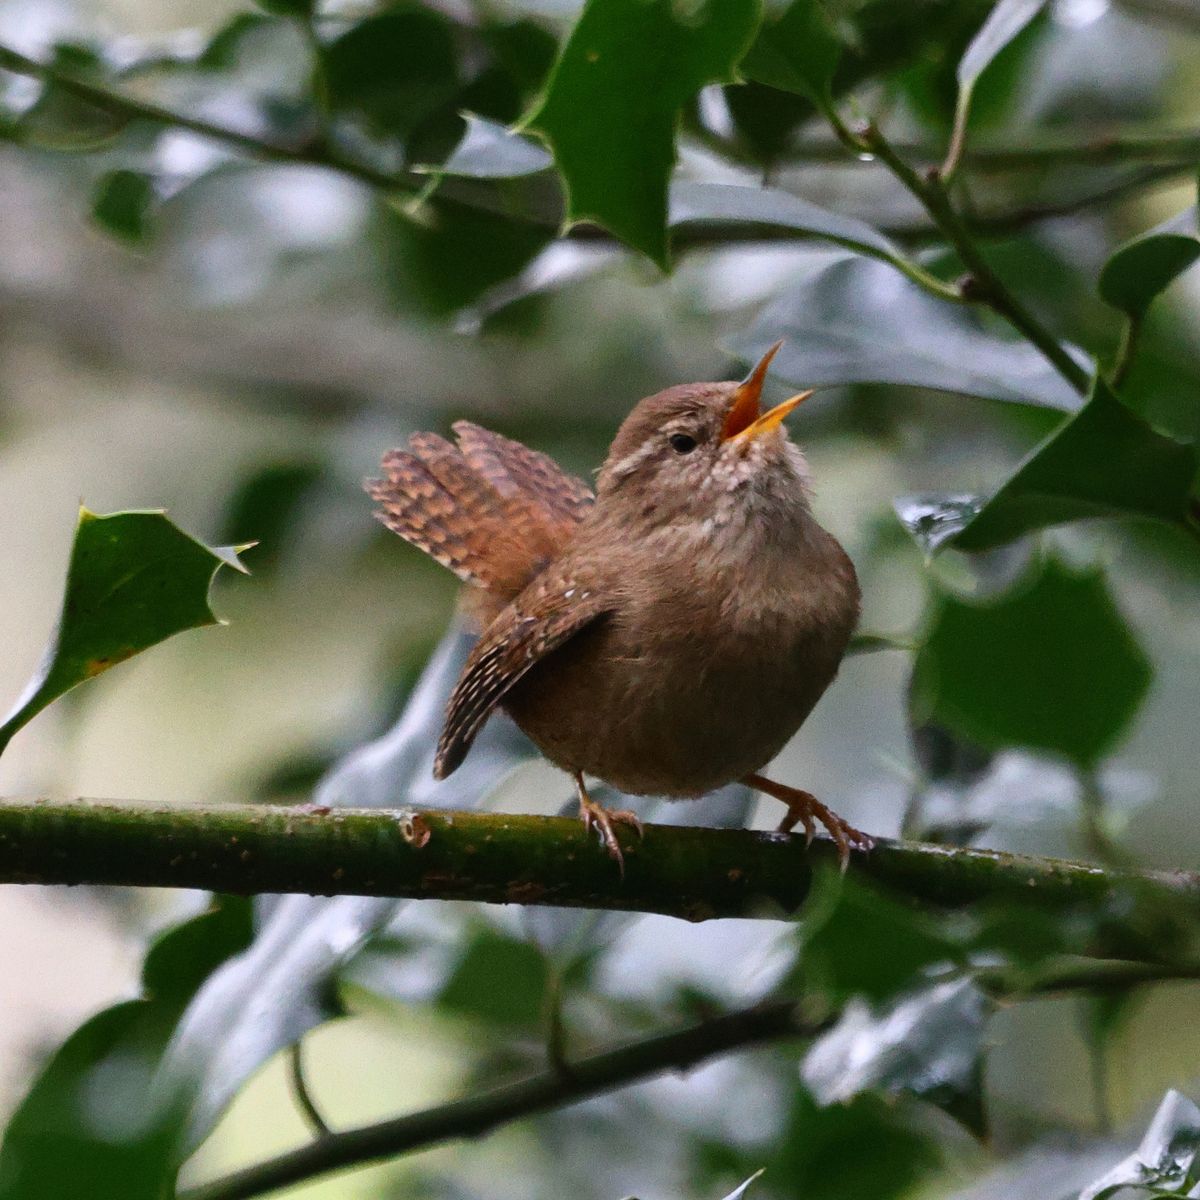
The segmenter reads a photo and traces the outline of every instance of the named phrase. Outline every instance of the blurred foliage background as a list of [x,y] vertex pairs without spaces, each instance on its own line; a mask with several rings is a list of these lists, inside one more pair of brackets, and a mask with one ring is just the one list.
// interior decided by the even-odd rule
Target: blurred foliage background
[[[556,812],[571,787],[501,729],[457,793],[436,792],[406,741],[381,778],[342,756],[390,728],[452,618],[454,580],[374,524],[359,482],[408,433],[467,417],[524,440],[587,475],[635,399],[680,380],[736,377],[767,342],[788,337],[772,387],[822,385],[792,424],[813,465],[818,515],[851,551],[864,585],[864,628],[918,644],[854,657],[776,769],[872,832],[1175,868],[1196,864],[1195,725],[1200,706],[1200,564],[1178,480],[1196,466],[1178,447],[1200,432],[1200,277],[1188,275],[1200,157],[1200,10],[1188,0],[1060,0],[1031,6],[979,76],[952,199],[979,251],[1048,336],[1109,377],[1077,442],[966,531],[986,553],[926,555],[950,513],[952,533],[1083,400],[1069,381],[999,317],[946,299],[971,266],[877,156],[841,146],[819,109],[875,119],[906,162],[940,162],[954,121],[957,65],[993,6],[976,0],[862,1],[773,8],[737,83],[727,84],[758,28],[750,4],[594,3],[587,13],[606,56],[626,21],[645,21],[627,53],[642,90],[608,83],[609,107],[537,99],[579,13],[572,3],[325,4],[0,0],[0,353],[1,694],[17,695],[54,620],[76,511],[159,507],[210,544],[257,540],[249,578],[221,577],[213,603],[229,627],[171,640],[39,717],[0,761],[0,793],[279,803],[312,799],[394,803],[400,778],[430,801]],[[1198,984],[1179,980],[1106,996],[1033,999],[995,1011],[953,1006],[942,1041],[968,1056],[949,1104],[910,1074],[824,1106],[819,1064],[792,1045],[759,1049],[511,1127],[486,1140],[294,1187],[304,1197],[721,1197],[760,1166],[762,1197],[1071,1196],[1118,1161],[1167,1088],[1196,1091]],[[470,1092],[542,1062],[546,996],[559,994],[571,1044],[590,1047],[767,995],[810,950],[804,923],[570,917],[446,904],[336,909],[305,901],[289,915],[262,907],[259,928],[319,928],[337,950],[265,993],[281,1027],[246,1051],[185,1180],[207,1178],[293,1145],[307,1134],[281,1047],[303,1031],[308,1079],[331,1123],[347,1126]],[[204,908],[203,896],[4,887],[0,900],[0,1112],[13,1114],[54,1047],[90,1014],[136,993],[147,939]],[[95,1126],[76,1141],[59,1101],[47,1102],[44,1144],[79,1167],[72,1195],[136,1195],[137,1164],[87,1155],[137,1137],[112,1114],[135,1112],[146,1078],[97,1051],[81,1065]],[[539,144],[503,132],[535,109],[581,214],[605,218],[560,237],[561,184]],[[646,807],[656,820],[774,824],[739,793],[696,807]],[[30,59],[133,100],[124,112],[27,69]],[[1170,220],[1169,239],[1098,279],[1117,246]],[[867,979],[891,950],[849,923],[841,936]],[[680,111],[669,274],[665,189],[674,108]],[[50,1195],[12,1173],[12,1145],[3,1196]],[[226,913],[219,935],[244,944],[248,914]],[[1115,511],[1161,519],[1057,523]],[[448,658],[424,677],[433,690],[447,683]],[[913,984],[879,981],[876,1002]]]

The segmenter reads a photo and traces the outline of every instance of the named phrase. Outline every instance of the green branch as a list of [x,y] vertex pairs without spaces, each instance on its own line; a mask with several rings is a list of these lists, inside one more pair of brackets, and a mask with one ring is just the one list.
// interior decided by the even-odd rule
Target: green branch
[[1077,392],[1086,393],[1090,382],[1087,371],[1069,355],[1061,344],[1029,311],[993,270],[978,248],[972,230],[955,208],[936,169],[920,176],[895,150],[876,125],[869,124],[858,138],[862,149],[879,157],[909,192],[919,201],[955,251],[970,274],[969,287],[965,294],[988,305],[1035,346]]
[[[1101,204],[1168,178],[1193,171],[1200,144],[1200,134],[1188,130],[1170,133],[1099,136],[1076,142],[1058,139],[1032,146],[996,146],[967,149],[967,161],[982,168],[1010,169],[1058,164],[1146,161],[1157,165],[1054,206],[1026,205],[962,221],[976,236],[1008,232],[1039,220]],[[51,83],[86,102],[126,120],[142,120],[192,132],[260,161],[321,167],[387,193],[419,193],[429,185],[429,176],[405,171],[390,173],[338,153],[323,137],[301,144],[287,145],[186,114],[35,59],[0,44],[0,69]],[[809,236],[801,232],[731,221],[676,231],[672,239],[676,251],[708,246],[798,240]],[[557,231],[561,225],[561,211],[514,211],[510,202],[477,181],[443,179],[438,190],[449,198],[484,211],[496,212],[537,227]],[[846,160],[843,142],[810,141],[798,144],[789,160],[794,163]],[[571,240],[616,244],[609,232],[581,224],[565,234]],[[931,228],[884,230],[902,238],[921,238],[940,227],[935,223]],[[955,299],[948,287],[928,276],[915,280],[948,299]],[[921,153],[921,147],[900,147],[900,153]]]
[[[421,899],[448,899],[660,913],[692,920],[737,916],[779,919],[796,912],[808,892],[815,868],[836,866],[835,848],[823,838],[806,850],[804,838],[756,831],[647,825],[644,841],[628,841],[624,879],[579,820],[476,812],[286,808],[259,806],[153,807],[137,804],[0,800],[0,883],[89,884],[194,888],[239,894],[276,893],[352,894]],[[1200,875],[1125,872],[1061,860],[922,844],[882,842],[868,855],[854,855],[851,872],[917,901],[947,908],[967,908],[991,900],[1088,917],[1097,930],[1093,954],[1153,963],[1175,961],[1172,938],[1147,939],[1143,914],[1168,912],[1191,928],[1200,924]]]
[[[711,1057],[769,1041],[814,1037],[835,1019],[805,1020],[800,1005],[790,1001],[775,1001],[713,1017],[682,1031],[656,1036],[575,1062],[565,1062],[540,1075],[427,1110],[336,1133],[326,1133],[302,1146],[180,1193],[179,1200],[245,1200],[340,1169],[405,1155],[453,1140],[482,1136],[505,1124],[670,1071],[686,1070]],[[1048,966],[1025,977],[1005,969],[989,968],[978,973],[979,983],[998,999],[1130,989],[1165,980],[1197,977],[1197,969],[1170,970],[1129,962],[1067,962]]]
[[339,1169],[397,1156],[450,1140],[481,1136],[508,1122],[553,1109],[671,1070],[684,1070],[716,1055],[757,1043],[789,1037],[810,1037],[820,1028],[803,1020],[793,1002],[779,1002],[731,1012],[679,1031],[661,1035],[571,1063],[566,1070],[553,1070],[425,1111],[322,1137],[301,1147],[206,1184],[179,1193],[179,1200],[243,1200]]

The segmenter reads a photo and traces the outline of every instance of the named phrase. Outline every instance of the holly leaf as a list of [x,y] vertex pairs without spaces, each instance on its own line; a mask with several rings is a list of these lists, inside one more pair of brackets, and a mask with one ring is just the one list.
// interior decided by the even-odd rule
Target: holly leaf
[[730,350],[752,362],[781,337],[785,344],[773,362],[772,373],[797,388],[854,383],[882,383],[919,387],[1071,411],[1079,408],[1079,396],[1029,343],[1004,336],[984,325],[975,311],[933,297],[885,263],[863,257],[820,257],[764,307],[749,328],[731,340]]
[[958,93],[953,124],[952,145],[960,145],[966,129],[975,87],[980,77],[995,58],[1033,19],[1045,6],[1046,0],[999,0],[968,45],[959,62],[957,70]]
[[987,501],[966,495],[903,497],[896,502],[896,511],[930,555],[948,543],[963,551],[989,550],[1032,531],[1074,520],[1101,517],[1141,517],[1188,527],[1200,519],[1194,488],[1197,475],[1197,448],[1160,433],[1122,402],[1103,379],[1097,378],[1086,406],[1035,449]]
[[1200,239],[1197,235],[1197,208],[1193,206],[1155,229],[1124,244],[1105,263],[1098,281],[1099,294],[1105,302],[1135,320],[1141,319],[1155,298],[1200,257]]
[[1192,1181],[1191,1172],[1200,1162],[1200,1110],[1195,1103],[1175,1090],[1167,1092],[1137,1150],[1080,1193],[1078,1200],[1106,1200],[1128,1188],[1156,1189],[1154,1194],[1179,1193]]
[[904,1092],[946,1102],[971,1090],[981,1056],[983,1028],[994,1005],[970,979],[958,978],[940,981],[875,1008],[859,999],[851,1000],[834,1027],[820,1037],[807,1052],[801,1066],[801,1078],[819,1104],[844,1103],[869,1090],[894,1095]]
[[413,168],[418,173],[468,178],[516,178],[539,173],[553,166],[552,157],[541,145],[512,131],[500,124],[473,114],[463,113],[466,129],[460,141],[444,163],[436,165],[420,165]]
[[59,626],[27,688],[0,727],[0,753],[16,732],[63,693],[168,637],[192,628],[220,623],[208,603],[212,579],[222,565],[245,571],[236,554],[242,547],[211,548],[183,532],[160,511],[132,511],[100,515],[81,509],[68,571]]
[[740,69],[751,79],[774,88],[805,95],[823,110],[830,105],[832,79],[841,58],[842,44],[820,0],[794,0],[775,16],[767,16]]
[[926,637],[914,663],[911,702],[917,724],[933,719],[986,748],[1021,746],[1058,754],[1083,767],[1091,767],[1123,735],[1147,691],[1152,677],[1151,664],[1118,609],[1099,569],[1077,570],[1052,557],[1036,564],[1025,578],[999,598],[981,602],[964,598],[942,588],[935,594]]
[[28,1197],[88,1196],[90,1200],[159,1200],[169,1193],[173,1171],[167,1150],[173,1139],[170,1114],[159,1107],[150,1087],[155,1064],[190,996],[211,971],[246,945],[251,937],[250,902],[238,898],[221,900],[219,906],[166,933],[148,950],[143,970],[142,997],[112,1006],[84,1023],[50,1058],[9,1123],[0,1152],[0,1200],[24,1200]]
[[678,180],[669,189],[669,225],[676,236],[690,228],[701,228],[715,224],[737,227],[737,235],[749,237],[757,233],[774,234],[784,231],[829,242],[868,256],[887,260],[898,256],[899,250],[889,239],[865,221],[826,209],[779,189]]
[[552,70],[545,93],[521,126],[541,135],[550,146],[563,179],[566,196],[566,225],[592,220],[666,269],[669,264],[667,233],[667,186],[676,157],[675,138],[681,111],[705,84],[731,81],[760,19],[758,0],[710,0],[685,12],[671,0],[589,0]]

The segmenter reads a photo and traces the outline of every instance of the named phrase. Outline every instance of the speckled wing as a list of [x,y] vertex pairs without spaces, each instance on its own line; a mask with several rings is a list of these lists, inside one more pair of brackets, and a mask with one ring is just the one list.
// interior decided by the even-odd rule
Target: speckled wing
[[459,766],[489,715],[513,686],[542,659],[611,611],[611,599],[603,591],[590,589],[565,563],[549,569],[531,583],[486,629],[470,655],[449,702],[433,770],[436,778],[445,778]]
[[468,422],[457,423],[458,446],[430,432],[412,435],[408,448],[391,450],[382,458],[383,477],[366,481],[366,490],[380,504],[376,514],[385,525],[488,596],[470,607],[487,618],[511,600],[561,553],[595,498],[585,484],[563,471],[548,457]]
[[515,504],[520,514],[535,519],[543,536],[549,535],[551,554],[559,550],[594,503],[596,497],[586,483],[565,471],[551,458],[520,443],[466,421],[459,421],[452,426],[467,463],[509,504]]

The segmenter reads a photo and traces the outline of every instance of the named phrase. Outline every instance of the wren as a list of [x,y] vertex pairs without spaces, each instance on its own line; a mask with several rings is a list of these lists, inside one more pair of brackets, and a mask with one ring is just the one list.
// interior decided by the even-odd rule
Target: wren
[[812,393],[806,391],[762,413],[759,398],[776,343],[742,383],[714,382],[674,386],[640,401],[621,425],[592,491],[546,456],[466,421],[454,424],[457,444],[423,432],[383,457],[383,477],[365,484],[385,525],[444,565],[468,585],[463,603],[482,632],[450,698],[434,766],[439,779],[456,770],[491,711],[502,706],[547,758],[574,776],[584,823],[595,829],[623,871],[623,855],[614,825],[642,826],[631,812],[606,810],[588,796],[583,776],[594,776],[629,794],[693,799],[738,779],[788,805],[781,832],[802,823],[811,842],[817,820],[831,833],[844,869],[852,849],[869,849],[871,841],[807,792],[773,782],[758,774],[799,728],[836,675],[859,616],[860,591],[851,559],[811,513],[808,463],[783,426],[783,418]]

